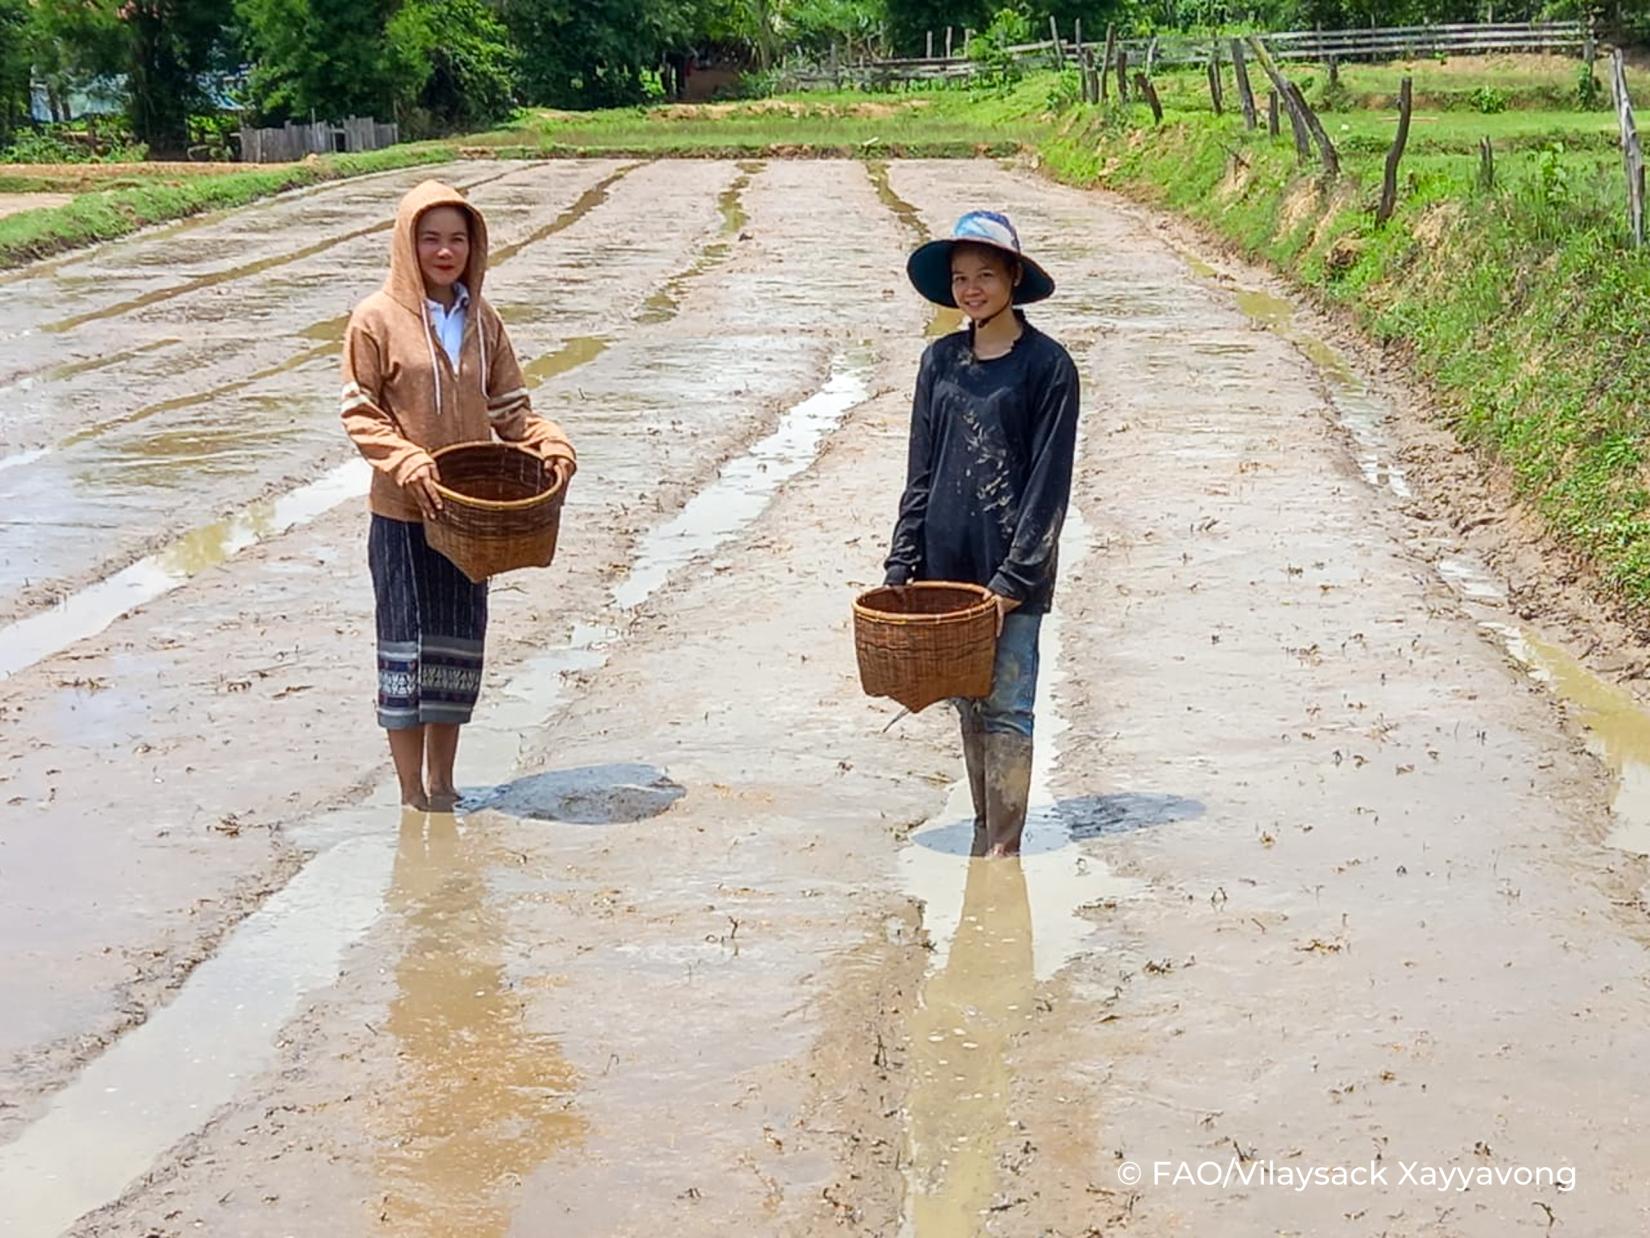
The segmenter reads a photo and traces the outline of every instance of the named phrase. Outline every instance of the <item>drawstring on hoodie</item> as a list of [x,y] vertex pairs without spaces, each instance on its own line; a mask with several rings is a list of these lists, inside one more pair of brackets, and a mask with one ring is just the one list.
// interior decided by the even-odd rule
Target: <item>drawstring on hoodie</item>
[[427,302],[421,300],[420,305],[421,320],[423,325],[426,344],[428,349],[435,390],[435,411],[438,418],[443,412],[442,383],[439,362],[435,350],[433,325],[430,321]]

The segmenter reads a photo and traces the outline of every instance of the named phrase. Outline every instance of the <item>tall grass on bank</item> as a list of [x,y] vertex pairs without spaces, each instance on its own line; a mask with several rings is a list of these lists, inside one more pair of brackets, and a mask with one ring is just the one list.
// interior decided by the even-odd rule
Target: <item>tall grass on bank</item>
[[1508,467],[1520,491],[1568,547],[1592,562],[1610,589],[1635,608],[1650,604],[1650,499],[1645,470],[1650,424],[1642,412],[1650,387],[1650,258],[1628,247],[1620,158],[1562,146],[1501,154],[1495,187],[1481,188],[1476,157],[1433,153],[1405,160],[1398,214],[1382,229],[1374,224],[1381,160],[1354,147],[1340,180],[1329,184],[1296,164],[1290,141],[1245,132],[1239,118],[1192,111],[1173,113],[1155,130],[1143,110],[1072,108],[1040,152],[1052,172],[1069,182],[1109,186],[1196,220],[1249,256],[1265,260],[1356,316],[1377,338],[1403,347],[1445,402],[1459,437]]
[[116,189],[84,193],[62,206],[25,211],[0,219],[0,269],[92,243],[118,238],[141,228],[210,210],[234,208],[271,195],[317,183],[456,158],[456,148],[443,144],[419,144],[354,155],[323,156],[315,161],[177,180],[160,179]]

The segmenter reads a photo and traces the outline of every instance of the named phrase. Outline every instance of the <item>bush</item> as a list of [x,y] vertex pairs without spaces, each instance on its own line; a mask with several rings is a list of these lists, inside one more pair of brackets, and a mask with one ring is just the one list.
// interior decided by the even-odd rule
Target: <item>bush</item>
[[122,126],[90,121],[71,124],[30,127],[18,131],[11,146],[0,150],[0,162],[13,164],[46,163],[140,162],[148,157],[147,147],[134,141],[129,131]]
[[1579,107],[1585,111],[1602,110],[1606,93],[1603,85],[1590,66],[1584,63],[1578,67],[1577,75],[1576,96]]
[[1006,8],[998,11],[985,30],[976,34],[970,44],[969,58],[977,67],[976,81],[988,89],[1005,90],[1018,82],[1024,70],[1007,49],[1015,45],[1027,43],[1031,38],[1031,23],[1028,14],[1020,9]]
[[1483,114],[1498,114],[1506,111],[1508,106],[1508,97],[1504,91],[1490,86],[1481,86],[1471,92],[1469,97],[1473,110]]

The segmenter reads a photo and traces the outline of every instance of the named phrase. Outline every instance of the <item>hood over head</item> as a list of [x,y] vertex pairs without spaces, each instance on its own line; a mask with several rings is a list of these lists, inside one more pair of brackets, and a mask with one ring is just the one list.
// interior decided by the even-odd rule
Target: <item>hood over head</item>
[[419,218],[430,209],[447,206],[455,207],[465,212],[470,220],[470,245],[468,262],[461,278],[472,298],[480,299],[488,259],[488,235],[483,215],[453,187],[434,179],[424,181],[406,193],[399,205],[392,235],[390,272],[384,290],[396,301],[408,309],[421,313],[426,299],[423,277],[418,264],[416,228]]

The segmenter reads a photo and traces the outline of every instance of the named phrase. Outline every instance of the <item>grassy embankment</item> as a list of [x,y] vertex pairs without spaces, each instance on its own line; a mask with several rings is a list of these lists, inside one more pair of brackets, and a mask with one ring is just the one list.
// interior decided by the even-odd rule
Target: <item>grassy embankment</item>
[[0,171],[0,192],[75,192],[79,195],[64,205],[24,211],[0,218],[0,269],[92,243],[118,238],[145,226],[212,210],[234,208],[271,195],[320,182],[455,158],[457,149],[447,144],[431,143],[402,146],[367,154],[328,156],[309,162],[262,167],[242,165],[198,165],[212,171],[182,170],[173,165],[122,165],[111,178],[98,175],[98,165],[64,165],[48,174],[27,171],[27,164],[11,175]]
[[[1650,493],[1645,483],[1650,424],[1641,411],[1650,387],[1650,258],[1630,250],[1624,184],[1612,113],[1542,109],[1574,97],[1574,66],[1540,68],[1522,60],[1504,77],[1482,62],[1413,65],[1417,106],[1396,215],[1382,228],[1374,223],[1385,150],[1396,128],[1395,114],[1358,109],[1360,100],[1388,101],[1396,92],[1400,68],[1344,69],[1336,103],[1352,110],[1324,112],[1325,127],[1343,150],[1344,175],[1333,184],[1297,164],[1291,139],[1246,133],[1239,116],[1214,116],[1201,74],[1163,79],[1164,124],[1155,130],[1144,107],[1069,109],[1040,152],[1050,172],[1075,184],[1104,184],[1194,219],[1247,255],[1264,260],[1355,317],[1378,339],[1401,346],[1442,399],[1459,437],[1507,468],[1519,491],[1567,547],[1590,563],[1615,595],[1636,609],[1650,603]],[[1480,137],[1491,136],[1497,157],[1494,187],[1479,186]],[[1474,113],[1474,92],[1487,88],[1505,112]],[[1650,100],[1649,83],[1634,81],[1639,97]],[[1323,99],[1322,69],[1310,91]],[[1236,86],[1228,83],[1228,107],[1236,107]]]

